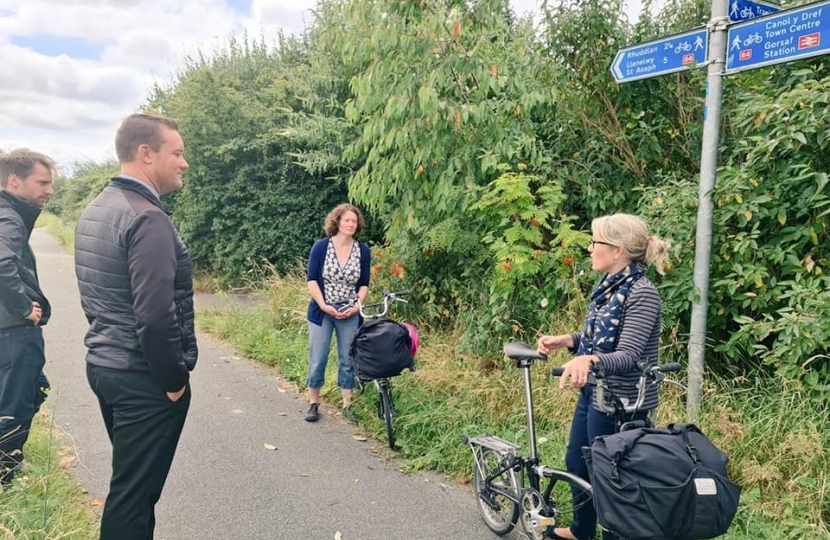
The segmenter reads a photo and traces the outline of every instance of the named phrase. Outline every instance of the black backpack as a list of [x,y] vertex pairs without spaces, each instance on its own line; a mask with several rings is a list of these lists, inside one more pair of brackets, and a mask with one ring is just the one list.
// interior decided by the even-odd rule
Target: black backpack
[[712,538],[725,534],[737,510],[741,488],[727,479],[727,455],[717,448],[693,424],[672,424],[665,428],[639,428],[596,438],[589,449],[585,449],[599,523],[605,528],[629,540],[695,540]]
[[366,380],[391,377],[399,375],[404,369],[415,370],[414,358],[411,352],[411,339],[407,328],[393,320],[385,319],[369,320],[359,328],[353,339],[350,351],[354,362],[355,374],[361,380]]

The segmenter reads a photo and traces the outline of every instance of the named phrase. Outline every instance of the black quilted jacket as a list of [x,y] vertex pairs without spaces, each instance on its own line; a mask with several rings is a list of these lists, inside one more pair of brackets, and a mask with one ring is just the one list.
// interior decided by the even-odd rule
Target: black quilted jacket
[[86,361],[92,364],[120,370],[149,371],[164,390],[170,392],[178,391],[186,384],[198,358],[194,325],[192,267],[188,251],[159,200],[146,188],[131,179],[115,178],[84,210],[77,225],[75,235],[75,267],[83,309],[90,324],[85,340],[88,351]]
[[26,317],[32,312],[32,302],[37,301],[43,310],[40,325],[45,325],[49,320],[51,309],[48,301],[40,288],[34,255],[29,245],[29,239],[35,222],[40,213],[39,208],[5,191],[0,191],[0,328],[7,328],[32,324]]

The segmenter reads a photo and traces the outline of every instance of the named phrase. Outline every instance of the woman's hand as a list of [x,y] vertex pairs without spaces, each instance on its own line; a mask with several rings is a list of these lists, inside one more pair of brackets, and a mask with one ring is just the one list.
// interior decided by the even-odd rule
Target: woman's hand
[[359,307],[355,305],[350,307],[347,309],[336,313],[335,317],[339,319],[346,319],[350,318],[355,315],[359,312]]
[[335,318],[340,318],[340,314],[334,307],[334,306],[327,304],[323,304],[322,308],[321,306],[321,311],[326,314],[331,316]]
[[566,334],[564,335],[558,335],[554,336],[550,335],[542,335],[537,341],[537,349],[540,354],[547,354],[554,349],[565,348],[569,348],[573,346],[573,339],[571,335]]
[[[588,383],[588,376],[594,363],[598,362],[599,358],[594,355],[582,355],[574,358],[568,362],[563,366],[564,370],[560,378],[559,388],[564,388],[569,385],[572,388],[582,388]],[[567,383],[570,378],[570,384]]]

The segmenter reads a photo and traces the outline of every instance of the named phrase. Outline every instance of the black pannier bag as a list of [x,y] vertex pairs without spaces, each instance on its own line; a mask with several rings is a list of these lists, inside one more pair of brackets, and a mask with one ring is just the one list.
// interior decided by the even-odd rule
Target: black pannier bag
[[351,346],[351,353],[354,362],[355,374],[359,379],[364,380],[397,376],[405,369],[415,370],[414,358],[411,352],[411,339],[407,328],[391,319],[378,319],[368,321],[359,328],[354,337]]
[[596,438],[591,447],[584,450],[594,494],[594,503],[601,526],[629,540],[695,540],[713,538],[726,533],[738,508],[741,487],[728,480],[726,469],[728,457],[692,424],[672,424],[665,428],[639,428]]

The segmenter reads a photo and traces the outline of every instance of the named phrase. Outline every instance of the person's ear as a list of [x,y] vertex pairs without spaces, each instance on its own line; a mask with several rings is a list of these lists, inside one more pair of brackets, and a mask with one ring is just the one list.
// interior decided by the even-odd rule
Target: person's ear
[[137,150],[137,155],[140,161],[143,163],[149,164],[152,161],[151,150],[148,144],[141,144]]

